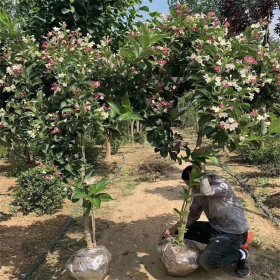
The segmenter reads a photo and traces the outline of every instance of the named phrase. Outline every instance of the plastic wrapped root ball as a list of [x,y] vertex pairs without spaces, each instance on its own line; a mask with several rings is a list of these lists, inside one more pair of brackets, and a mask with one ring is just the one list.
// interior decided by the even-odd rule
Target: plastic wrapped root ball
[[109,271],[109,264],[112,258],[111,253],[103,246],[97,246],[92,249],[81,249],[71,256],[67,262],[66,267],[70,273],[72,277],[78,280],[101,280],[105,278]]
[[166,268],[169,275],[174,276],[186,276],[198,269],[199,265],[198,261],[200,252],[197,246],[190,240],[186,240],[184,246],[179,246],[174,244],[174,238],[167,238],[163,240],[158,244],[158,250],[160,254],[160,257],[163,263]]

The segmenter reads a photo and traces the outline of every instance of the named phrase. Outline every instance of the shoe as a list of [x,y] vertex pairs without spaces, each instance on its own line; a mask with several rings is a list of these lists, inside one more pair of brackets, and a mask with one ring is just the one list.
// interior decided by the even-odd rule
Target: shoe
[[[245,254],[246,255],[245,258],[240,259],[238,263],[237,264],[235,272],[236,276],[241,277],[239,278],[244,278],[250,276],[250,270],[249,266],[248,261],[249,254],[247,250],[243,249],[240,249],[240,251],[242,250]],[[241,253],[242,255],[243,257],[243,253]]]

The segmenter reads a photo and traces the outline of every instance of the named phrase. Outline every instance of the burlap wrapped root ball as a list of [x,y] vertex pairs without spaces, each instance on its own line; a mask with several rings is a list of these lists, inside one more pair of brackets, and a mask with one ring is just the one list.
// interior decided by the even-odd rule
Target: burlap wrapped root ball
[[167,238],[163,240],[158,244],[158,249],[160,256],[161,260],[166,268],[168,274],[172,276],[186,276],[198,269],[200,263],[198,262],[200,251],[196,245],[190,240],[186,240],[184,246],[180,246],[176,245],[174,238]]
[[105,278],[109,271],[109,266],[112,256],[110,252],[103,246],[97,246],[92,249],[82,249],[78,251],[69,258],[66,265],[67,270],[70,272],[71,276],[78,280],[101,280]]

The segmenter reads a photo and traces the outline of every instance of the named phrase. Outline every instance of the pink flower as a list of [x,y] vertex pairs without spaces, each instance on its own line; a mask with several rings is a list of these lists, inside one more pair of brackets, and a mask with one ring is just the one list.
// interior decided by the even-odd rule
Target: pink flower
[[162,52],[163,52],[164,55],[168,56],[169,55],[171,50],[169,49],[171,48],[165,48],[167,47],[163,48]]
[[110,107],[108,104],[104,103],[102,106],[104,111],[106,112],[110,111],[111,108]]
[[216,20],[215,22],[215,26],[218,27],[222,26],[221,25],[221,21],[220,20]]
[[226,107],[222,102],[220,105],[220,107],[223,111]]
[[100,94],[98,95],[97,95],[94,97],[98,100],[104,100],[104,95]]
[[222,67],[220,66],[215,66],[214,69],[216,73],[221,73],[222,71]]
[[167,18],[167,20],[170,20],[174,17],[172,15],[168,15]]
[[251,84],[256,84],[257,82],[257,77],[255,76],[251,78],[250,81]]
[[165,60],[160,60],[159,63],[160,67],[164,67],[167,63],[167,61]]
[[78,104],[74,104],[73,107],[75,111],[75,112],[79,112],[80,108]]
[[227,130],[229,128],[229,124],[223,121],[220,122],[220,127],[225,130]]
[[62,89],[59,84],[55,83],[53,83],[51,89],[54,93],[60,92]]
[[256,117],[258,114],[259,113],[255,110],[254,110],[248,114],[251,115],[249,116]]
[[161,101],[160,104],[161,107],[164,108],[169,108],[169,109],[173,108],[173,102],[171,101]]
[[0,122],[0,129],[6,128],[6,125],[2,122]]
[[228,81],[224,80],[222,83],[224,87],[225,89],[226,87],[226,89],[230,87],[230,85]]
[[85,106],[84,109],[86,112],[90,112],[92,108],[91,105],[90,106],[89,104]]
[[263,60],[264,54],[262,51],[258,51],[258,56],[259,60]]
[[47,182],[50,182],[53,178],[53,176],[51,175],[46,175],[45,178]]
[[229,110],[233,112],[234,110],[234,106],[230,106],[229,109]]
[[237,128],[239,127],[239,123],[235,122],[231,124],[230,124],[228,129],[229,131],[233,131]]
[[183,28],[180,28],[177,32],[178,35],[183,36],[185,35],[185,32]]
[[176,6],[177,13],[179,11],[182,11],[182,4],[178,3]]
[[50,134],[54,135],[61,134],[61,130],[57,127],[55,127],[51,130]]
[[101,86],[101,82],[99,81],[93,81],[91,87],[95,89],[102,87]]
[[226,21],[225,26],[226,28],[230,28],[231,25],[229,21]]
[[210,17],[216,17],[216,13],[213,11],[209,12],[208,12],[207,16]]
[[244,60],[244,62],[254,65],[257,65],[258,64],[257,60],[253,58],[254,57],[247,55],[249,56],[245,56],[243,60]]

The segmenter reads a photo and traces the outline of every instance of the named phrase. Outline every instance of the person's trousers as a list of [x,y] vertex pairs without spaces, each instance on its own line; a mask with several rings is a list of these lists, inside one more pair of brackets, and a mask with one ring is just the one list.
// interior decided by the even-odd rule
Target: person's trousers
[[201,254],[199,258],[199,262],[200,266],[206,269],[217,268],[222,267],[229,266],[233,264],[237,264],[240,259],[240,253],[239,249],[246,243],[248,233],[246,232],[242,234],[229,234],[217,231],[207,222],[197,221],[188,227],[185,235],[185,239],[193,240],[201,243],[208,244],[206,248]]

